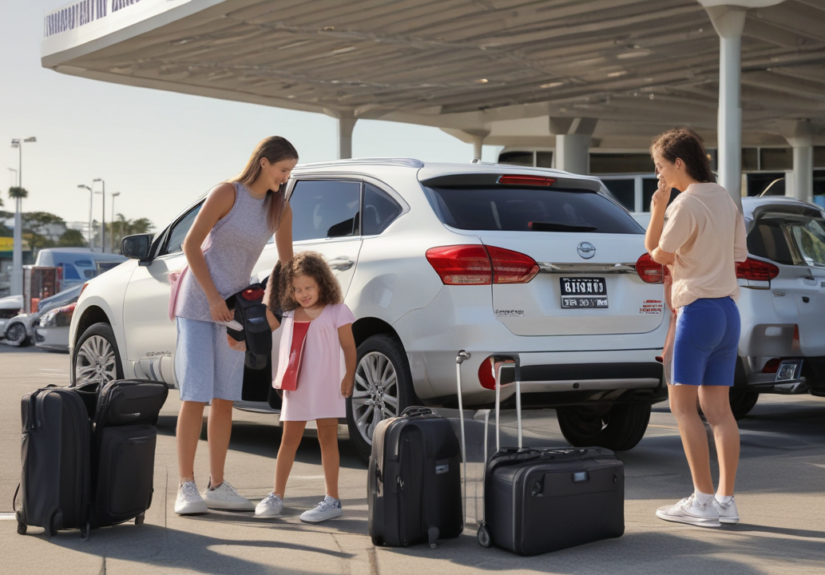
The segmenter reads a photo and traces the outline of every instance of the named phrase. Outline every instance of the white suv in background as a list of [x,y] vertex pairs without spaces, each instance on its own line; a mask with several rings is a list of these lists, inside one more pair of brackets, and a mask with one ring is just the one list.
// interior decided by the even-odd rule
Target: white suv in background
[[[313,250],[323,254],[337,275],[347,303],[357,319],[353,328],[358,347],[357,387],[346,411],[350,434],[361,455],[368,455],[374,425],[412,404],[456,406],[456,354],[464,349],[472,356],[461,364],[464,406],[488,406],[494,398],[491,359],[497,354],[517,355],[520,359],[525,407],[556,407],[564,435],[573,445],[600,445],[619,450],[633,448],[645,433],[652,403],[666,399],[661,366],[657,361],[668,326],[663,307],[662,268],[645,255],[643,229],[603,189],[600,180],[553,170],[485,164],[431,164],[409,159],[364,159],[305,165],[296,168],[286,190],[293,211],[294,251]],[[175,325],[167,319],[168,273],[186,264],[180,246],[202,203],[198,201],[158,235],[129,239],[133,260],[90,282],[75,311],[71,334],[73,376],[78,382],[88,378],[140,377],[174,383]],[[246,368],[242,408],[265,408],[271,371]],[[274,244],[269,244],[255,267],[253,280],[265,280],[278,257]]]
[[743,198],[743,211],[746,222],[749,259],[736,267],[742,294],[738,303],[742,320],[737,377],[731,393],[731,404],[736,417],[744,417],[755,405],[760,393],[780,393],[785,394],[808,393],[825,397],[825,210],[818,206],[790,198],[768,196],[756,198]]

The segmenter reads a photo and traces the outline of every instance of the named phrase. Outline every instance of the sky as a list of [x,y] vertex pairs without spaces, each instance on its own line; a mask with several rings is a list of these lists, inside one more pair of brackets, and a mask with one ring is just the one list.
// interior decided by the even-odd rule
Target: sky
[[[43,15],[70,2],[66,0],[0,0],[0,188],[7,212],[14,208],[7,194],[8,187],[15,184],[15,174],[6,168],[18,168],[18,150],[10,147],[11,138],[37,137],[37,142],[24,144],[22,184],[29,193],[22,210],[52,212],[68,222],[88,222],[89,191],[76,187],[102,177],[107,191],[106,220],[111,219],[111,192],[120,192],[114,208],[128,219],[147,217],[160,229],[189,204],[218,183],[240,172],[258,141],[273,134],[285,137],[297,147],[302,163],[337,159],[337,132],[335,119],[322,115],[113,84],[60,74],[41,67],[40,52]],[[435,128],[380,121],[358,121],[353,134],[353,157],[413,157],[426,161],[468,162],[472,157],[472,147]],[[486,146],[482,159],[494,161],[498,148]],[[99,193],[94,199],[94,218],[100,220],[102,204]],[[100,183],[94,183],[94,191],[101,191]]]

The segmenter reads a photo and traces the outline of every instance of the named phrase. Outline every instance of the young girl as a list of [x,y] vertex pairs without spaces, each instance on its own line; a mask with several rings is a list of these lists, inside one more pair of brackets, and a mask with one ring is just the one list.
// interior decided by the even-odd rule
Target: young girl
[[[277,310],[279,302],[284,314],[284,337],[293,332],[292,328],[303,321],[308,324],[296,391],[283,391],[283,403],[280,420],[283,424],[282,440],[277,458],[274,489],[256,507],[255,517],[275,517],[281,514],[286,485],[307,421],[315,420],[321,449],[326,491],[326,496],[316,507],[303,513],[299,519],[311,523],[317,523],[343,515],[338,493],[339,456],[337,431],[339,418],[345,417],[345,398],[350,396],[353,388],[356,364],[356,347],[352,331],[353,315],[343,302],[339,284],[321,255],[313,252],[301,252],[283,267],[277,281],[278,289],[271,289],[268,307]],[[280,346],[279,367],[288,363],[292,341],[286,341]],[[280,369],[274,385],[279,386],[284,370]]]

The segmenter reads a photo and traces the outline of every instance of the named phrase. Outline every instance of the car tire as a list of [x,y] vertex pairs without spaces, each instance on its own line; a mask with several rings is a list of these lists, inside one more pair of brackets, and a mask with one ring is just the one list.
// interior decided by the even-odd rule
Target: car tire
[[5,344],[15,347],[27,347],[30,343],[30,339],[24,324],[18,321],[6,326],[5,335]]
[[101,388],[107,383],[116,379],[123,379],[123,371],[118,346],[112,328],[108,323],[94,323],[85,330],[78,340],[72,356],[72,386],[79,386],[87,383],[98,382]]
[[759,400],[759,393],[740,388],[730,387],[730,402],[731,410],[736,420],[740,420],[749,414]]
[[615,404],[608,409],[600,408],[565,408],[557,410],[557,419],[563,435],[572,446],[579,447],[597,446],[617,451],[627,451],[636,446],[645,434],[651,414],[651,403],[627,403],[625,404]]
[[378,422],[386,418],[398,416],[406,407],[417,403],[407,358],[402,345],[396,338],[382,334],[369,337],[358,346],[355,383],[352,396],[346,400],[346,414],[350,440],[364,462],[368,462],[372,447],[372,435]]

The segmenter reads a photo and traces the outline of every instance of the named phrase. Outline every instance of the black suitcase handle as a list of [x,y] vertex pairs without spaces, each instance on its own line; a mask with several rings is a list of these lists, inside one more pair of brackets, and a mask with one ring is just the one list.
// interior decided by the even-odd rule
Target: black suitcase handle
[[432,409],[426,407],[420,406],[409,406],[403,410],[400,416],[403,417],[413,418],[414,417],[420,417],[433,414]]

